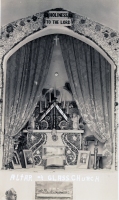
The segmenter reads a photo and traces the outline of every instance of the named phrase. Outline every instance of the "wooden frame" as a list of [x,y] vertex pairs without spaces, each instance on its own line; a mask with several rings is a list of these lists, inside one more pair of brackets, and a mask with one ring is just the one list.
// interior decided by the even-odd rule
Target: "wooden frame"
[[32,150],[23,150],[24,159],[25,163],[25,168],[30,168],[34,167],[34,160]]
[[20,160],[18,155],[16,151],[13,152],[14,156],[13,154],[12,165],[13,169],[21,169],[22,168]]
[[87,169],[88,167],[90,155],[90,151],[79,151],[79,153],[77,163],[77,167],[81,169]]

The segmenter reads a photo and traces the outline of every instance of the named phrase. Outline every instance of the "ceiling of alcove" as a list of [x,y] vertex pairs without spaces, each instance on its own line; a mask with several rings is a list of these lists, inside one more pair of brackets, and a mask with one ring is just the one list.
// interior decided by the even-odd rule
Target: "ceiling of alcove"
[[1,10],[2,8],[1,17],[1,21],[2,25],[7,24],[18,19],[33,15],[33,14],[38,13],[45,10],[60,7],[70,11],[75,12],[80,15],[88,17],[93,20],[116,30],[118,30],[118,18],[119,4],[118,0],[79,0],[51,0],[19,0],[21,1],[11,0],[7,1],[1,0]]

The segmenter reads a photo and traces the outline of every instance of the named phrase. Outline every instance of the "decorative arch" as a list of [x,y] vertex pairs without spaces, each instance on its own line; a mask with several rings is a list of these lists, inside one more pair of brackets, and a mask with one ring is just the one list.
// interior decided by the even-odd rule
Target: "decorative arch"
[[[114,71],[115,71],[118,64],[117,49],[118,49],[117,45],[119,41],[119,34],[111,29],[92,21],[89,19],[85,17],[77,15],[78,14],[73,13],[74,23],[72,27],[70,28],[56,26],[54,27],[44,27],[43,25],[43,21],[44,13],[39,13],[35,15],[24,19],[17,20],[17,21],[2,27],[2,35],[0,39],[1,41],[1,47],[2,49],[0,57],[1,73],[2,82],[1,83],[1,95],[3,100],[3,104],[1,104],[1,114],[2,112],[1,121],[2,121],[1,125],[2,133],[4,132],[4,120],[5,94],[6,72],[6,67],[7,61],[11,55],[15,53],[18,49],[27,43],[35,39],[46,35],[53,34],[64,34],[75,37],[76,38],[86,43],[91,46],[95,49],[111,64],[112,68],[111,74],[112,78],[112,113],[113,117],[112,122],[112,130],[114,133],[114,110],[115,90],[114,86],[115,76]],[[114,144],[115,142],[115,136],[114,138]],[[3,142],[3,137],[2,139],[2,144]],[[114,159],[115,161],[115,157],[114,155]]]

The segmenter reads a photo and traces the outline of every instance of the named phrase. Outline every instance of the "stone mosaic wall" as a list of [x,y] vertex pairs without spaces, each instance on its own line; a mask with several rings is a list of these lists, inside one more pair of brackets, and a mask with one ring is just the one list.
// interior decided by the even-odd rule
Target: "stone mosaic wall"
[[[119,69],[118,63],[119,47],[119,33],[107,27],[89,19],[89,18],[72,13],[73,19],[73,25],[69,28],[75,32],[88,38],[98,45],[111,59],[117,67],[117,70]],[[2,67],[4,57],[11,49],[27,37],[32,34],[43,29],[44,27],[43,21],[44,15],[43,11],[42,13],[38,13],[32,16],[30,16],[26,18],[18,20],[6,25],[1,28],[0,45],[0,99],[2,99],[3,94],[1,88],[3,88],[4,80],[2,80],[3,76],[3,65]],[[2,109],[2,102],[0,102],[0,132],[1,130],[1,125],[2,121],[1,117]],[[117,72],[116,77],[116,89],[119,85],[119,73]],[[117,137],[117,128],[115,130],[115,136]],[[118,101],[118,96],[116,93],[116,99],[114,100]],[[117,121],[115,121],[116,127],[117,127]],[[116,151],[117,153],[117,143],[116,144]],[[116,167],[117,165],[117,159],[116,160]],[[116,153],[116,158],[117,158],[117,154]],[[117,142],[117,138],[116,139]]]
[[119,33],[118,33],[115,31],[96,22],[93,21],[85,17],[80,16],[76,14],[74,16],[74,21],[73,30],[79,34],[83,35],[91,40],[95,43],[112,59],[116,66],[118,64],[119,46]]

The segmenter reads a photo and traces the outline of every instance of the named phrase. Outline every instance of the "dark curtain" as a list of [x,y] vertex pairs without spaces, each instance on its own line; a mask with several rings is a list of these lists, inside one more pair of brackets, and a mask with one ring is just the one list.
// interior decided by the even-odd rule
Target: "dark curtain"
[[10,159],[10,153],[12,153],[13,148],[13,144],[11,136],[13,136],[17,134],[25,125],[29,119],[33,112],[37,103],[39,100],[44,82],[46,78],[49,68],[53,50],[53,46],[54,42],[53,39],[54,35],[49,35],[51,36],[47,36],[40,38],[36,39],[28,43],[15,52],[10,58],[7,63],[6,85],[5,108],[5,144],[4,148],[5,158]]
[[111,123],[111,66],[103,56],[93,48],[85,43],[79,40],[69,36],[63,35],[59,35],[60,43],[65,65],[73,94],[75,100],[78,106],[80,113],[87,125],[98,140],[104,144],[103,154],[106,156],[106,162],[105,167],[110,168],[112,160],[112,146]]

